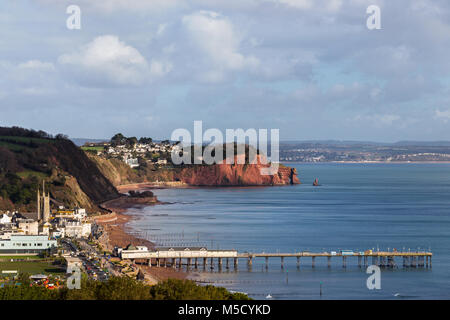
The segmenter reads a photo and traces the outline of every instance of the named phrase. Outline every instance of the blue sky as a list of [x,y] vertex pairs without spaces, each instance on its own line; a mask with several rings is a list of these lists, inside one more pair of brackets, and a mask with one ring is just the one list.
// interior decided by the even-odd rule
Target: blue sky
[[[162,139],[169,137],[175,128],[186,128],[192,131],[194,120],[203,120],[203,128],[255,128],[280,129],[281,140],[339,139],[383,141],[414,140],[450,140],[450,3],[445,0],[215,0],[164,0],[101,0],[2,0],[0,4],[0,126],[15,125],[78,137],[104,138],[120,132],[130,136],[149,136]],[[81,9],[81,30],[69,30],[66,26],[66,7],[76,3]],[[366,26],[366,8],[373,3],[381,8],[381,30],[368,30]]]

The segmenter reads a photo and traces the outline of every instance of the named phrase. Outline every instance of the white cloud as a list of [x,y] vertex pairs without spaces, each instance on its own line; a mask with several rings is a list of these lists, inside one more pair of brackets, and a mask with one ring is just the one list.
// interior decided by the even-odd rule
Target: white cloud
[[324,9],[330,12],[335,12],[339,11],[342,6],[344,0],[271,0],[285,6],[301,10]]
[[[115,12],[124,10],[129,11],[139,12],[143,10],[157,13],[168,9],[185,6],[184,0],[103,0],[99,1],[85,0],[77,0],[76,4],[80,6],[82,10],[85,8],[95,10],[101,12]],[[74,0],[38,0],[39,2],[51,5],[61,5],[66,6],[73,4]]]
[[81,84],[86,85],[102,86],[115,85],[133,86],[142,84],[150,76],[160,76],[170,71],[168,67],[163,67],[161,63],[152,60],[150,67],[146,60],[137,49],[122,42],[117,36],[111,35],[99,36],[76,52],[65,54],[59,57],[58,61],[62,66],[67,67],[70,74],[74,75]]
[[450,121],[450,109],[442,111],[438,109],[439,110],[435,110],[435,118],[440,120],[446,123],[449,121]]
[[185,16],[182,19],[183,25],[186,29],[190,40],[195,46],[208,60],[214,67],[214,69],[209,69],[205,76],[212,81],[221,79],[226,71],[239,70],[247,68],[256,68],[259,64],[259,60],[253,56],[249,55],[245,55],[239,52],[241,41],[241,36],[237,34],[231,22],[217,13],[212,11],[201,11]]
[[312,7],[313,5],[313,1],[311,0],[277,0],[279,3],[287,5],[295,8],[302,9],[308,9]]
[[173,65],[169,62],[164,61],[152,60],[150,66],[150,73],[155,76],[163,76],[170,72],[173,68]]
[[22,63],[21,62],[18,66],[19,69],[27,69],[44,70],[51,71],[55,70],[53,63],[46,62],[42,62],[38,60],[32,60]]
[[399,115],[391,114],[377,114],[373,115],[358,115],[351,119],[353,122],[357,122],[359,123],[361,122],[365,124],[371,124],[375,127],[380,127],[391,126],[395,123],[400,122],[398,121],[402,119]]
[[4,97],[17,94],[22,95],[40,95],[42,96],[51,94],[55,92],[54,87],[58,74],[53,63],[40,61],[35,59],[17,63],[13,63],[5,61],[0,61],[0,85],[4,90],[0,97]]

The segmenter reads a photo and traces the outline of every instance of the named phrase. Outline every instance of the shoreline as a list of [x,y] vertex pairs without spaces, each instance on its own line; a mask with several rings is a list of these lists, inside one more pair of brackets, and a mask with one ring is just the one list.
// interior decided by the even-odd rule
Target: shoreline
[[[101,244],[111,252],[115,246],[124,247],[130,244],[134,246],[145,246],[151,249],[156,247],[155,243],[135,235],[127,229],[126,224],[131,220],[138,217],[127,213],[129,209],[166,204],[166,202],[159,201],[156,196],[147,198],[132,198],[124,196],[104,202],[99,206],[111,212],[109,214],[101,215],[93,218],[98,224],[102,226],[105,234],[105,239],[102,239]],[[183,279],[195,280],[202,277],[194,271],[188,271],[170,268],[152,266],[151,268],[144,265],[139,265],[139,268],[143,271],[145,275],[153,279],[157,282],[170,278]],[[208,186],[193,186],[180,182],[142,182],[136,183],[119,185],[115,187],[120,193],[124,194],[130,191],[150,191],[156,189],[183,189],[208,188]],[[253,186],[225,186],[228,188],[251,188],[272,187],[278,185],[257,185]]]
[[[102,206],[112,212],[108,214],[93,217],[96,223],[103,227],[104,234],[99,241],[103,247],[110,251],[114,250],[114,246],[125,247],[129,244],[136,246],[145,246],[150,249],[155,248],[155,244],[149,240],[141,238],[133,234],[130,229],[127,229],[126,224],[137,217],[133,215],[127,214],[128,209],[135,207],[139,207],[162,204],[165,203],[157,201],[149,202],[143,204],[138,200],[142,198],[129,198],[128,201],[123,202],[117,199],[111,200],[102,203]],[[150,267],[140,264],[136,267],[141,270],[146,277],[150,278],[153,283],[155,283],[166,280],[170,278],[181,279],[187,279],[189,273],[176,269],[152,266]],[[139,190],[137,189],[127,189],[130,190]]]

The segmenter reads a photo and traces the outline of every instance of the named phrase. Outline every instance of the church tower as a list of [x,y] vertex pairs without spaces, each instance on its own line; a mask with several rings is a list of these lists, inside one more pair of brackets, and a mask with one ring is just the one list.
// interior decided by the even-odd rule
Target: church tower
[[40,221],[42,219],[41,214],[41,204],[40,199],[41,201],[40,197],[41,199],[40,193],[39,186],[38,184],[37,197],[37,220]]
[[38,186],[37,197],[37,217],[39,222],[44,223],[49,222],[50,216],[50,196],[48,192],[46,195],[45,188],[45,181],[43,181],[43,186],[42,197],[40,193],[39,187]]

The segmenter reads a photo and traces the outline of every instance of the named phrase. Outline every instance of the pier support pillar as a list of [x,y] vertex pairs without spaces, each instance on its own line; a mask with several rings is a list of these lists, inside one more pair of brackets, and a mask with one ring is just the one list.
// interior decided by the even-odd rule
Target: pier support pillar
[[364,266],[367,267],[368,265],[368,257],[366,256],[364,256]]
[[203,269],[206,269],[207,262],[207,258],[203,258]]
[[187,269],[189,269],[191,265],[191,258],[187,258]]
[[179,268],[182,268],[182,258],[180,257],[178,261],[178,264]]
[[360,256],[358,256],[358,267],[361,268],[361,263],[362,257]]
[[237,270],[238,268],[238,258],[234,258],[234,269]]
[[252,257],[250,256],[249,255],[247,263],[248,265],[248,269],[251,270],[252,268]]
[[229,269],[229,258],[226,258],[226,269]]
[[151,267],[152,266],[151,262],[151,258],[149,259],[148,260],[148,266]]
[[220,256],[218,259],[218,265],[220,271],[222,268],[222,259]]
[[284,269],[284,257],[281,257],[281,269]]
[[327,264],[328,268],[331,268],[331,258],[329,255],[327,258]]
[[343,258],[343,268],[346,268],[346,256],[341,257]]
[[214,269],[214,262],[213,258],[210,258],[210,269]]
[[315,268],[315,256],[313,256],[312,259],[312,268]]
[[432,256],[430,256],[429,259],[429,267],[432,268]]
[[301,268],[300,267],[300,257],[297,257],[297,269]]
[[198,270],[198,258],[195,258],[194,265],[196,270],[197,268]]
[[268,265],[269,257],[266,256],[265,259],[265,269],[268,270]]
[[388,266],[391,268],[395,268],[396,266],[394,256],[389,256],[388,259]]
[[174,258],[172,258],[172,268],[176,268],[176,259]]
[[157,257],[156,262],[157,267],[160,267],[160,259],[158,258]]

